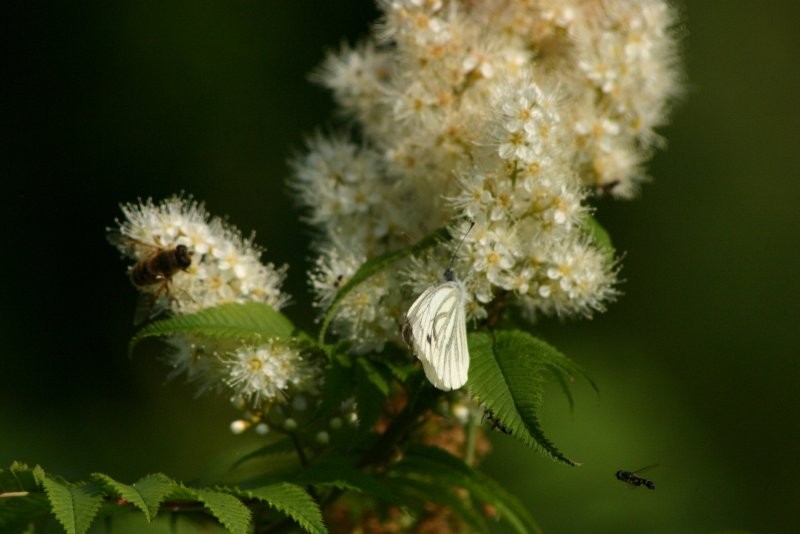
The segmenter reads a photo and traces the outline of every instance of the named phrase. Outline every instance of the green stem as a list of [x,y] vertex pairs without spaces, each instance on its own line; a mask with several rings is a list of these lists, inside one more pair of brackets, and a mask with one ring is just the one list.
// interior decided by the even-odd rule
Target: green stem
[[[293,443],[302,467],[307,467],[309,462],[302,444],[299,438],[295,432],[289,432],[288,434]],[[321,499],[312,485],[308,485],[306,489],[315,502],[319,504]]]
[[308,465],[308,461],[305,452],[301,443],[296,433],[293,432],[289,432],[288,435],[292,441],[301,464],[304,468]]

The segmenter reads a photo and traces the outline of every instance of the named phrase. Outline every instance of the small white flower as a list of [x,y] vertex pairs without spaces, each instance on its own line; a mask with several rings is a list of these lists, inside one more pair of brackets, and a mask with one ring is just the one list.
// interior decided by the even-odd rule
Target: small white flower
[[298,424],[295,419],[291,418],[288,418],[284,421],[283,426],[284,430],[291,432],[295,431],[298,427]]
[[462,403],[452,405],[452,414],[455,419],[464,425],[468,420],[470,412],[469,407]]
[[385,53],[379,52],[372,42],[363,42],[353,49],[346,45],[342,45],[340,52],[329,54],[320,69],[312,77],[333,91],[336,100],[344,112],[367,122],[379,120],[378,114],[385,89],[383,85],[389,74],[390,67]]
[[546,299],[547,298],[551,295],[552,291],[551,287],[549,284],[539,285],[537,292],[539,296]]
[[672,11],[663,0],[566,0],[451,2],[438,0],[388,0],[380,4],[385,16],[367,42],[328,56],[320,76],[358,132],[358,143],[343,135],[317,136],[309,142],[307,156],[295,162],[294,187],[310,223],[319,230],[311,279],[317,306],[327,310],[339,290],[364,263],[382,254],[403,249],[447,225],[453,238],[448,244],[400,262],[366,280],[344,298],[330,327],[334,333],[353,342],[354,351],[379,350],[387,340],[398,340],[399,322],[416,294],[439,281],[464,231],[462,220],[475,222],[453,261],[453,269],[466,288],[468,318],[482,319],[496,295],[509,291],[529,316],[590,314],[615,297],[615,261],[589,241],[583,221],[589,210],[586,197],[599,190],[617,197],[631,197],[644,177],[642,166],[659,140],[653,129],[664,123],[669,101],[677,93]]
[[247,400],[254,406],[284,401],[290,389],[301,391],[310,387],[313,376],[312,371],[303,360],[299,353],[287,345],[276,340],[272,340],[259,346],[242,346],[223,358],[223,364],[228,375],[226,382],[234,393],[233,397]]
[[249,428],[250,424],[248,421],[242,420],[236,420],[230,423],[230,428],[231,432],[237,435],[242,433]]

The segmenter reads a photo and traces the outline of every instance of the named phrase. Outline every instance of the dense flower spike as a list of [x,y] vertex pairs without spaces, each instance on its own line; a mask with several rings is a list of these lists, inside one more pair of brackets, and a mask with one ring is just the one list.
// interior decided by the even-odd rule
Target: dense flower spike
[[[250,239],[244,239],[238,230],[215,217],[211,218],[202,205],[188,198],[175,196],[156,204],[151,200],[121,206],[125,217],[115,229],[109,229],[111,239],[123,254],[135,262],[131,269],[133,283],[146,297],[146,312],[149,317],[162,312],[174,314],[188,314],[228,303],[263,302],[276,309],[283,307],[290,298],[280,290],[287,268],[261,263],[261,252]],[[315,388],[313,369],[295,349],[272,340],[255,347],[233,341],[202,339],[192,335],[181,335],[167,338],[171,349],[165,358],[172,368],[171,376],[181,375],[197,385],[199,392],[228,390],[235,404],[245,404],[259,408],[277,401],[284,401],[290,392],[306,391]],[[158,254],[174,254],[180,247],[185,247],[186,262],[165,271],[157,266],[147,268]]]
[[[453,267],[468,291],[468,316],[481,319],[498,296],[510,297],[529,315],[591,315],[615,296],[616,260],[594,242],[587,228],[587,198],[598,193],[630,198],[644,178],[642,165],[659,141],[655,128],[665,123],[667,107],[678,91],[672,11],[663,0],[490,0],[381,0],[383,16],[366,42],[330,55],[314,77],[332,91],[343,115],[352,120],[359,142],[342,135],[317,135],[309,142],[306,156],[295,161],[294,189],[307,211],[307,220],[321,230],[312,282],[319,306],[326,309],[338,288],[367,259],[408,245],[446,225],[453,236],[467,235]],[[449,251],[435,249],[370,279],[345,298],[333,324],[338,333],[356,342],[356,347],[376,346],[398,334],[397,323],[415,295],[439,280],[455,243]],[[468,235],[466,220],[476,224]]]
[[[283,307],[290,298],[279,289],[285,277],[285,267],[277,268],[272,264],[262,264],[260,258],[261,252],[250,239],[244,239],[238,230],[226,224],[219,218],[211,218],[202,205],[190,199],[175,196],[157,204],[150,200],[121,206],[125,219],[118,222],[119,228],[111,231],[122,236],[115,241],[123,254],[135,261],[142,261],[159,249],[172,249],[181,245],[186,246],[191,256],[191,265],[183,272],[176,273],[169,282],[169,298],[158,299],[154,306],[167,308],[174,313],[191,313],[225,303],[255,301],[264,302],[277,309]],[[160,296],[166,291],[158,284],[138,287],[144,292],[156,293]],[[162,311],[154,308],[153,313]]]

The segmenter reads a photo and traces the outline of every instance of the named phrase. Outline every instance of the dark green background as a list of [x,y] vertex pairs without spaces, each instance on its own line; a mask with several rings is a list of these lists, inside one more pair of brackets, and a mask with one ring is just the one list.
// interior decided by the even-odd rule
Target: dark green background
[[[228,2],[25,5],[5,21],[9,67],[4,77],[2,182],[3,228],[0,379],[0,465],[19,459],[75,479],[100,470],[127,482],[157,470],[184,479],[219,474],[233,452],[252,449],[252,438],[230,436],[226,425],[236,413],[219,398],[194,399],[191,386],[167,383],[153,344],[130,360],[126,355],[135,297],[116,253],[104,241],[104,228],[118,216],[118,202],[188,191],[247,232],[254,228],[271,262],[292,264],[287,289],[296,299],[286,313],[309,327],[305,280],[308,231],[298,224],[286,191],[287,158],[302,149],[303,136],[333,123],[330,97],[305,79],[326,48],[363,34],[376,12],[369,2]],[[733,529],[766,532],[796,532],[800,507],[798,298],[800,294],[798,135],[800,9],[794,0],[763,2],[694,0],[684,3],[684,54],[689,80],[687,96],[664,133],[670,144],[648,167],[655,179],[635,202],[603,202],[598,213],[624,257],[624,296],[593,322],[543,323],[540,333],[590,370],[602,389],[599,399],[583,384],[576,385],[578,405],[573,417],[555,390],[549,395],[543,420],[552,439],[584,466],[574,469],[556,465],[498,434],[486,468],[523,498],[547,532],[710,532]],[[616,469],[634,469],[652,463],[656,492],[630,489],[613,478]]]

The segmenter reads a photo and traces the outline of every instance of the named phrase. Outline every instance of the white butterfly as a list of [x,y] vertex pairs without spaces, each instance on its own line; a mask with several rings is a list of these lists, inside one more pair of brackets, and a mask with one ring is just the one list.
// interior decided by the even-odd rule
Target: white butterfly
[[465,311],[466,293],[463,283],[456,279],[452,269],[448,268],[444,273],[445,281],[424,291],[411,306],[406,315],[402,330],[403,337],[422,363],[427,378],[436,388],[446,391],[461,388],[467,381],[470,357],[467,344]]

